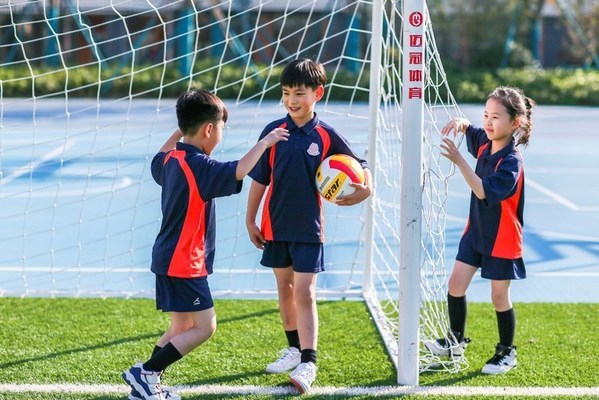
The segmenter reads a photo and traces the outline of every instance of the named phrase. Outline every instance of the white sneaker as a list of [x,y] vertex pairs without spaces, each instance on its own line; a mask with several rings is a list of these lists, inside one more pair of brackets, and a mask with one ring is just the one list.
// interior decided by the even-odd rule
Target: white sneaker
[[300,363],[295,369],[289,376],[290,380],[300,393],[303,394],[309,391],[316,377],[317,368],[315,364],[311,362],[306,363]]
[[[162,391],[162,395],[165,400],[181,400],[181,396],[179,394],[174,388],[170,388],[165,386],[161,386]],[[144,400],[140,392],[132,388],[128,396],[128,400]]]
[[293,346],[288,349],[282,349],[280,352],[281,356],[277,360],[272,363],[268,364],[266,368],[266,372],[271,373],[281,373],[286,372],[296,367],[300,364],[301,360],[301,354],[299,350]]
[[143,370],[143,363],[137,363],[127,371],[123,372],[122,377],[130,386],[138,394],[145,400],[165,400],[160,383],[160,372],[150,371]]
[[497,343],[495,355],[492,358],[488,360],[485,366],[483,367],[481,372],[485,374],[503,374],[509,371],[517,366],[517,359],[516,346],[509,347]]
[[450,339],[444,338],[433,340],[428,340],[423,342],[424,345],[433,355],[441,357],[444,356],[459,357],[463,356],[466,348],[471,339],[467,338],[463,338],[459,343],[457,343]]

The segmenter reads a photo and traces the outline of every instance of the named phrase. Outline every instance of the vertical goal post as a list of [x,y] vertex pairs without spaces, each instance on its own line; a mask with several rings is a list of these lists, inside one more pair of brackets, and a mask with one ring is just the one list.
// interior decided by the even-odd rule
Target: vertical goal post
[[403,0],[403,12],[402,103],[403,117],[402,122],[403,142],[402,151],[403,167],[401,173],[402,178],[401,195],[400,236],[401,240],[399,274],[399,306],[398,383],[414,386],[418,384],[420,343],[419,335],[420,327],[420,281],[421,259],[422,201],[423,185],[422,164],[424,82],[426,50],[424,29],[426,14],[424,0]]

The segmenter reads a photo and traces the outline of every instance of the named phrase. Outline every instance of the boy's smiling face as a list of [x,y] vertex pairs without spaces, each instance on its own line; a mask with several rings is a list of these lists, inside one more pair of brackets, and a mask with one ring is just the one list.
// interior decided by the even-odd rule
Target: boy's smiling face
[[298,127],[303,126],[313,118],[314,114],[315,103],[324,97],[324,86],[319,86],[315,89],[302,85],[293,87],[283,86],[282,93],[282,101],[291,118]]

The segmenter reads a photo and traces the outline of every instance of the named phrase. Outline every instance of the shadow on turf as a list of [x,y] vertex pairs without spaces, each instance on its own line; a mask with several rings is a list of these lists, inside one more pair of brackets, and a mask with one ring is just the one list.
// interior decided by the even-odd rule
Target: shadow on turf
[[[444,379],[436,380],[435,379],[434,386],[448,386],[457,383],[470,380],[484,375],[479,369],[475,371],[471,371],[466,373],[457,374],[453,374],[453,376],[448,377]],[[435,372],[426,372],[427,376],[434,376]],[[431,385],[430,383],[426,385]]]
[[18,365],[39,361],[47,360],[58,357],[78,353],[105,348],[107,348],[129,342],[134,342],[151,338],[155,338],[161,335],[160,331],[155,333],[150,333],[142,335],[127,337],[108,342],[71,349],[50,353],[49,354],[26,358],[0,364],[0,370]]
[[217,377],[212,377],[208,379],[200,379],[185,383],[182,385],[189,386],[212,385],[221,384],[233,382],[238,382],[246,378],[261,376],[268,374],[263,371],[255,371],[253,372],[247,372]]
[[273,303],[274,307],[270,309],[239,315],[223,318],[218,318],[218,324],[221,325],[229,323],[258,317],[262,317],[271,314],[279,314],[279,311],[277,303]]

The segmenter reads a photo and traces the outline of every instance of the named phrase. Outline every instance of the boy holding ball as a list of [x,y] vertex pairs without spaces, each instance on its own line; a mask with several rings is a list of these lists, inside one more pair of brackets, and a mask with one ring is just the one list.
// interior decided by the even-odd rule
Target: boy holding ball
[[[336,203],[344,207],[363,202],[371,193],[371,178],[366,161],[360,158],[353,152],[345,138],[318,117],[314,110],[316,103],[324,97],[326,74],[323,65],[310,59],[302,58],[288,64],[280,77],[283,104],[288,113],[285,117],[269,123],[260,136],[260,140],[273,129],[284,128],[289,132],[288,141],[278,143],[267,150],[249,174],[253,180],[249,192],[246,223],[250,239],[257,248],[263,250],[261,264],[273,269],[277,285],[280,313],[288,344],[277,360],[267,365],[266,371],[272,373],[283,373],[291,370],[290,380],[301,393],[309,391],[316,377],[317,365],[318,317],[316,303],[316,286],[317,274],[324,270],[323,249],[323,219],[322,200],[318,193],[315,182],[315,175],[319,165],[325,158],[333,154],[345,154],[357,159],[365,170],[365,180],[363,184],[352,184],[356,191],[348,195],[338,198]],[[256,224],[257,211],[264,196],[264,201],[261,228]]]

